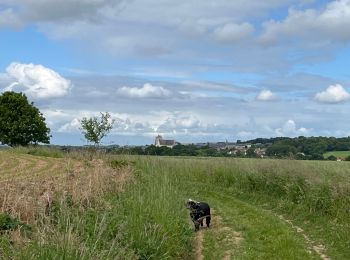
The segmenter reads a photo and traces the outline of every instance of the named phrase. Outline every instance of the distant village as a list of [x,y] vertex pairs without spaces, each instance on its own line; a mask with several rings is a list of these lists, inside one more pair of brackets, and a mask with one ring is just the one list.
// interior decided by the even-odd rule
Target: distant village
[[[71,146],[45,145],[52,147],[68,152],[91,148],[102,150],[107,153],[117,154],[138,155],[176,156],[220,157],[258,158],[274,158],[304,160],[321,160],[344,161],[350,161],[350,136],[338,138],[334,137],[308,137],[300,136],[291,138],[287,137],[258,138],[245,141],[238,140],[235,142],[224,141],[220,142],[182,143],[175,140],[162,138],[164,137],[158,134],[155,138],[153,144],[148,145],[130,146],[110,145],[97,147],[93,146]],[[6,145],[0,145],[0,149],[11,149],[11,147]]]
[[[168,140],[164,139],[160,134],[155,137],[155,141],[154,145],[157,147],[165,147],[172,148],[178,145],[193,145],[197,148],[207,147],[216,149],[218,151],[225,151],[229,155],[247,155],[248,149],[252,148],[252,144],[239,141],[235,142],[228,142],[227,140],[224,142],[220,142],[194,143],[188,144],[176,142],[175,140]],[[273,145],[271,144],[254,143],[254,152],[257,156],[262,158],[266,156],[266,150],[267,150],[266,146]]]

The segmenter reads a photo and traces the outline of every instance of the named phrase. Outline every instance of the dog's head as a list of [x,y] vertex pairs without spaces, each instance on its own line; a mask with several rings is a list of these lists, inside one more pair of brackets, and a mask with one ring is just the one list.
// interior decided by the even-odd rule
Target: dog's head
[[191,199],[188,199],[186,203],[186,208],[189,209],[194,209],[196,206],[198,202]]

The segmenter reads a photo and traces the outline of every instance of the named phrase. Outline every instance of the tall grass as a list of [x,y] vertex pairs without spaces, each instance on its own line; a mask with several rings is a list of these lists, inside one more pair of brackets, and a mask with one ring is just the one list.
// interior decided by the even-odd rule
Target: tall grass
[[[101,160],[94,160],[89,162],[66,159],[50,159],[45,157],[19,156],[13,153],[1,153],[1,163],[6,165],[13,158],[19,157],[16,168],[21,169],[20,174],[13,172],[11,168],[5,167],[9,172],[1,171],[0,202],[0,212],[3,216],[4,222],[0,227],[0,258],[15,259],[91,259],[99,258],[104,259],[131,259],[136,258],[133,249],[123,242],[122,222],[117,221],[120,217],[116,206],[108,203],[106,197],[110,194],[118,194],[124,190],[128,182],[132,182],[133,176],[131,168],[127,166],[117,170],[110,167]],[[30,232],[22,232],[25,225],[31,226]],[[32,167],[25,170],[20,165],[26,165]]]
[[185,159],[169,158],[161,160],[152,158],[144,159],[155,166],[167,178],[171,178],[173,183],[177,183],[184,188],[182,192],[188,196],[202,196],[208,191],[214,190],[251,203],[259,207],[271,210],[278,214],[283,214],[301,226],[317,241],[325,245],[328,249],[329,254],[335,258],[344,259],[350,257],[350,242],[348,235],[350,231],[350,165],[345,162],[318,162],[279,160],[235,159],[229,158]]
[[193,233],[188,224],[186,208],[184,207],[185,199],[184,195],[178,182],[171,176],[164,174],[161,161],[150,161],[141,159],[137,159],[136,163],[139,170],[137,173],[137,181],[129,188],[127,192],[121,194],[114,203],[119,203],[122,218],[126,223],[127,235],[131,244],[141,259],[158,259],[177,258],[181,259],[188,258],[191,254],[191,244]]
[[[90,153],[72,155],[80,160],[68,158],[56,161],[43,157],[20,156],[16,164],[31,165],[33,172],[36,168],[43,172],[35,179],[30,169],[24,173],[28,178],[24,179],[16,175],[11,177],[12,169],[8,167],[9,173],[1,173],[6,184],[0,189],[0,193],[5,195],[0,200],[3,212],[31,224],[34,231],[28,236],[21,235],[17,241],[12,237],[14,232],[4,235],[0,244],[0,253],[8,258],[23,259],[131,259],[185,259],[190,257],[193,232],[188,224],[187,213],[184,206],[185,198],[181,192],[180,186],[169,176],[163,174],[158,165],[147,161],[139,161],[137,168],[131,167],[136,163],[126,157],[120,156],[112,158],[98,153],[99,159],[90,160]],[[6,162],[18,157],[15,153],[0,153],[1,161]],[[13,207],[19,202],[26,207]],[[43,163],[52,162],[48,169]]]
[[65,155],[65,153],[61,150],[57,148],[50,147],[44,146],[28,146],[24,147],[22,146],[18,146],[13,148],[8,150],[8,151],[13,153],[28,154],[38,156],[48,157],[59,158],[63,158]]
[[[54,194],[56,198],[49,208],[49,213],[32,222],[33,230],[31,235],[14,243],[13,233],[0,236],[0,253],[10,258],[25,259],[138,259],[188,259],[193,257],[192,253],[194,233],[188,222],[188,213],[184,206],[185,200],[191,196],[195,199],[210,198],[210,191],[215,191],[233,198],[242,200],[258,207],[270,210],[276,214],[282,214],[304,228],[313,238],[326,246],[331,257],[345,259],[350,256],[350,242],[348,238],[350,231],[350,164],[335,162],[241,159],[225,158],[184,158],[133,156],[111,156],[103,154],[77,153],[64,158],[64,178],[50,183],[56,188]],[[132,171],[133,178],[128,177],[127,185],[123,185],[122,189],[110,181],[119,178],[122,171]],[[12,194],[24,195],[20,188]],[[97,156],[99,160],[90,160],[92,156]],[[39,179],[46,180],[43,173]],[[88,175],[91,171],[98,174]]]

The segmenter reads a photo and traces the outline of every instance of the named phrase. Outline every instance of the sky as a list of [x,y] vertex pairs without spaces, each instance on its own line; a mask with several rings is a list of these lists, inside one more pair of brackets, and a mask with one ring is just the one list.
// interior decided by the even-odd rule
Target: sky
[[86,144],[80,129],[80,120],[84,117],[99,116],[100,112],[109,112],[114,120],[114,127],[108,137],[103,140],[104,144],[141,145],[153,143],[156,135],[161,134],[166,139],[172,139],[184,143],[247,140],[259,137],[295,136],[350,136],[350,122],[347,118],[350,107],[350,0],[325,1],[307,0],[267,0],[263,1],[241,0],[230,1],[226,0],[189,0],[183,1],[159,0],[0,0],[0,92],[10,91],[23,92],[44,115],[51,130],[51,144],[76,145]]

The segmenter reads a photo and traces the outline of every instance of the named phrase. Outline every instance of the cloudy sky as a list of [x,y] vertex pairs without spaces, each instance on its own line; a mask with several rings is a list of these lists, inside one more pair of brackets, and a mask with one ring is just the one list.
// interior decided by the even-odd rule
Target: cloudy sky
[[257,137],[291,136],[350,136],[350,121],[348,117],[350,107],[350,0],[327,1],[305,0],[232,0],[188,0],[184,1],[158,0],[0,0],[0,92],[10,90],[24,92],[44,114],[51,131],[53,144],[85,144],[79,128],[79,120],[84,117],[96,116],[101,112],[110,112],[115,121],[113,131],[104,143],[127,145],[152,143],[156,134],[182,142],[230,141],[251,139]]

